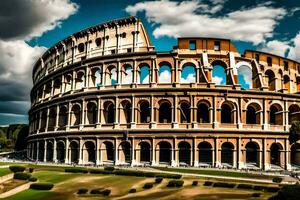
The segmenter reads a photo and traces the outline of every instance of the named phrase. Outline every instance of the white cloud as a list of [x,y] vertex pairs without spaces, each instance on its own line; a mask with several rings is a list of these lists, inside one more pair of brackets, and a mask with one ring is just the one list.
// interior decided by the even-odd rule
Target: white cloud
[[195,74],[191,73],[189,73],[186,78],[181,77],[183,78],[181,78],[181,83],[195,83],[196,81],[196,79]]
[[298,61],[299,63],[300,61],[300,31],[292,41],[292,45],[290,46],[289,53],[288,57],[292,59],[294,59]]
[[221,17],[213,16],[214,12],[220,11],[223,7],[222,1],[218,1],[214,4],[208,4],[199,0],[178,2],[166,0],[161,1],[149,1],[137,3],[126,8],[126,11],[132,15],[135,15],[139,12],[144,12],[148,20],[156,25],[152,34],[157,38],[164,36],[175,37],[187,37],[191,36],[214,37],[227,38],[235,40],[252,42],[254,44],[258,44],[271,37],[275,26],[288,12],[282,8],[275,8],[270,5],[266,4],[257,5],[257,7],[247,8],[237,11],[230,12]]
[[133,68],[129,68],[125,70],[126,75],[124,79],[124,84],[128,84],[132,83],[133,78],[132,69]]
[[252,70],[247,66],[242,66],[238,68],[238,75],[245,81],[243,82],[247,85],[242,85],[243,88],[252,88]]
[[171,72],[167,70],[165,70],[159,74],[159,83],[170,83],[171,81]]
[[286,51],[289,49],[289,42],[276,40],[272,40],[272,41],[267,42],[261,50],[267,52],[282,56],[285,56]]
[[217,85],[222,85],[223,78],[218,76],[213,76],[212,78],[212,82],[216,84]]

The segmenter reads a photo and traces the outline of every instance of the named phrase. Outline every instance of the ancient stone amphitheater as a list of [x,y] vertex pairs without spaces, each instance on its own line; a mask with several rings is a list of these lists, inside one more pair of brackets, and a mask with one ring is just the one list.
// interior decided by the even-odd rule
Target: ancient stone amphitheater
[[[289,59],[263,52],[248,50],[241,56],[230,40],[214,38],[178,38],[178,45],[168,52],[156,52],[142,23],[135,16],[111,21],[91,27],[74,34],[59,42],[49,49],[44,54],[35,64],[32,77],[34,85],[31,94],[32,106],[29,112],[30,134],[27,139],[28,155],[30,159],[46,162],[89,164],[103,165],[107,164],[122,165],[158,165],[260,169],[264,170],[291,169],[300,165],[300,144],[290,145],[288,140],[289,128],[292,122],[300,120],[300,63]],[[215,75],[219,73],[224,73],[223,79]]]

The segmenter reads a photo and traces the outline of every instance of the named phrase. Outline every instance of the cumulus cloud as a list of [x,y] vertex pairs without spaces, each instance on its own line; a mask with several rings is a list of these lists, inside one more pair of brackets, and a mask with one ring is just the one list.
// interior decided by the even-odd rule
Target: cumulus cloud
[[[24,119],[30,104],[29,99],[30,89],[32,85],[31,73],[33,65],[46,49],[46,47],[38,46],[30,46],[27,42],[34,38],[39,37],[44,33],[61,25],[62,20],[66,19],[77,11],[78,7],[77,5],[69,0],[14,0],[8,1],[0,1],[0,75],[0,104],[6,107],[0,106],[0,114],[6,116],[10,114],[19,115]],[[18,110],[21,112],[16,112],[16,101],[21,101],[23,106],[27,110]],[[0,120],[0,125],[3,121]]]
[[191,73],[190,73],[185,77],[187,78],[182,77],[181,79],[181,83],[195,83],[196,81],[196,79],[195,74]]
[[217,85],[222,85],[223,84],[222,81],[223,83],[223,78],[218,76],[213,76],[212,78],[212,82],[216,84]]
[[159,75],[159,83],[170,83],[171,81],[171,72],[167,70],[162,71]]
[[[247,88],[252,88],[252,71],[249,67],[245,66],[242,66],[238,68],[238,72],[239,80],[240,81],[242,82],[240,83],[242,87],[242,88],[249,89]],[[243,80],[240,80],[241,79]]]
[[292,42],[292,43],[289,49],[289,53],[288,57],[291,57],[289,58],[294,59],[298,61],[299,63],[300,61],[300,32],[294,37],[296,38],[293,38],[291,42]]
[[272,37],[273,31],[278,21],[284,17],[288,12],[283,8],[275,8],[270,4],[262,4],[249,8],[244,8],[238,11],[229,12],[222,16],[215,16],[214,13],[220,11],[223,7],[225,1],[213,1],[213,3],[209,3],[199,0],[176,2],[174,1],[164,0],[162,1],[150,1],[140,2],[127,7],[125,11],[135,16],[138,12],[145,12],[145,15],[149,22],[153,23],[155,25],[153,35],[157,38],[164,36],[175,37],[190,37],[194,36],[211,37],[228,38],[239,41],[245,41],[250,42],[256,45],[264,41],[268,38]]

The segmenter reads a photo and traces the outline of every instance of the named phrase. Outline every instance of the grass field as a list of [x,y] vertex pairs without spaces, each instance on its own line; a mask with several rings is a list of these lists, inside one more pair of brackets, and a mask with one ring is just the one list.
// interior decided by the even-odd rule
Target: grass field
[[12,173],[9,168],[0,168],[0,176],[2,176]]

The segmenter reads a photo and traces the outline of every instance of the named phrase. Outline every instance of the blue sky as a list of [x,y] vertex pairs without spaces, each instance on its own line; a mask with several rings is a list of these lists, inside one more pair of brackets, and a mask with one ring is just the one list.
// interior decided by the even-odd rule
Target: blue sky
[[31,77],[32,66],[36,59],[48,48],[62,39],[80,30],[106,21],[131,15],[135,15],[142,20],[157,51],[170,51],[177,43],[176,38],[185,36],[218,37],[232,39],[241,54],[246,49],[253,49],[266,51],[294,59],[300,60],[300,1],[296,0],[275,1],[231,0],[198,0],[176,1],[166,0],[162,1],[110,0],[53,0],[45,1],[37,0],[31,1],[12,0],[8,1],[0,1],[0,17],[7,19],[0,22],[0,48],[0,125],[27,122],[27,112],[30,107],[29,93],[32,86]]

